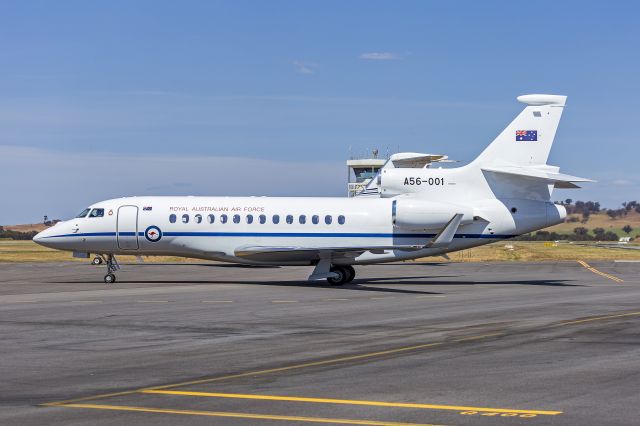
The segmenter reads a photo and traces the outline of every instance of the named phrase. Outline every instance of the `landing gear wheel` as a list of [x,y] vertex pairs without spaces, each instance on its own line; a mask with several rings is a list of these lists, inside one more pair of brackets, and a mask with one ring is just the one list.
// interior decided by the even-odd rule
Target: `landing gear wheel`
[[330,272],[337,274],[337,277],[332,277],[326,278],[329,284],[337,286],[342,285],[346,283],[349,276],[347,271],[344,267],[340,266],[334,266],[330,268]]
[[120,267],[114,255],[112,254],[106,254],[105,257],[107,268],[107,273],[104,278],[104,282],[107,284],[111,284],[115,282],[116,278],[114,272],[120,269]]
[[103,261],[101,257],[97,256],[90,262],[94,265],[99,265],[103,263]]
[[354,269],[351,265],[345,265],[343,267],[347,273],[347,278],[346,283],[349,283],[353,281],[356,275],[356,273]]

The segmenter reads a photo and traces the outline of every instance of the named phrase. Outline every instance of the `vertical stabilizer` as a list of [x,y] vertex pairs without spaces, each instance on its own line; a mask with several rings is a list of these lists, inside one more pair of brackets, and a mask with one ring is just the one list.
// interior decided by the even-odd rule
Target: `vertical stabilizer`
[[506,128],[472,163],[479,165],[494,164],[533,165],[546,165],[549,154],[566,101],[566,96],[533,94],[520,96],[516,99],[527,105],[524,109]]

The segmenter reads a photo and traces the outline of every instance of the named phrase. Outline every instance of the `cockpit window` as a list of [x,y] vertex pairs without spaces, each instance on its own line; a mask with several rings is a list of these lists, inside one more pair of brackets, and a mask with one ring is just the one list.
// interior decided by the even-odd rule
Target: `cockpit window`
[[104,209],[100,208],[94,208],[89,215],[89,217],[93,218],[96,217],[103,217],[104,215]]
[[80,213],[75,217],[78,218],[82,218],[86,217],[90,210],[90,208],[86,208]]

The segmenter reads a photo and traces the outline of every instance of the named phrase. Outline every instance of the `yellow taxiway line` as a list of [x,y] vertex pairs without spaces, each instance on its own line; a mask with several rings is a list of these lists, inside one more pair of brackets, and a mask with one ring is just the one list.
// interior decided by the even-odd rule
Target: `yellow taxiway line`
[[[329,365],[352,361],[369,359],[441,346],[446,344],[478,340],[485,338],[498,337],[503,333],[493,333],[473,336],[463,337],[453,341],[443,341],[396,348],[380,351],[328,359],[269,369],[251,371],[215,377],[136,389],[124,391],[91,395],[59,401],[50,402],[41,404],[43,406],[64,406],[69,407],[73,403],[119,396],[130,395],[151,390],[162,390],[234,379],[282,372],[313,367]],[[584,323],[635,316],[640,316],[640,312],[628,312],[602,316],[571,320],[554,324],[557,326],[567,326]]]
[[534,410],[513,409],[447,405],[414,403],[391,402],[360,400],[351,400],[327,398],[319,398],[269,395],[241,394],[208,392],[184,391],[160,390],[146,390],[141,392],[144,394],[155,394],[188,396],[222,398],[261,400],[316,403],[369,406],[399,408],[426,409],[439,410],[470,411],[500,413],[511,413],[524,414],[547,415],[556,415],[563,413],[560,411]]
[[591,317],[582,319],[563,322],[556,324],[559,326],[578,324],[590,322],[597,321],[612,319],[625,317],[636,316],[640,316],[640,312],[628,312],[630,313],[615,314],[597,317]]
[[615,276],[608,274],[605,273],[596,269],[596,268],[592,267],[586,262],[581,260],[577,260],[577,262],[583,266],[583,267],[592,272],[599,275],[616,282],[620,283],[624,282],[624,280]]
[[160,408],[153,408],[133,406],[104,405],[100,404],[65,404],[64,407],[82,408],[108,410],[138,412],[171,414],[234,418],[287,421],[336,424],[357,425],[382,426],[439,426],[431,424],[405,423],[354,419],[344,419],[294,416],[232,412],[203,411],[199,410],[170,409]]

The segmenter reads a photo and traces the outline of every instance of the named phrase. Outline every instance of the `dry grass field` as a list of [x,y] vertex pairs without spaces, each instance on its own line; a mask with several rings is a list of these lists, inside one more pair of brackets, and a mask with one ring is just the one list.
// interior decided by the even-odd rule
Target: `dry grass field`
[[[425,261],[479,262],[498,261],[538,261],[583,260],[640,260],[640,250],[611,249],[565,243],[558,244],[543,242],[516,242],[504,241],[449,254],[449,261],[441,257],[419,259]],[[87,262],[91,259],[76,259],[72,257],[70,252],[64,252],[42,247],[30,241],[0,240],[0,262],[51,262],[62,261]],[[174,257],[144,257],[144,262],[187,262],[191,263],[204,261]],[[124,263],[137,261],[134,256],[118,256],[119,261]]]
[[[610,231],[614,232],[620,236],[630,236],[635,237],[640,235],[640,214],[632,211],[624,217],[613,219],[603,213],[591,215],[586,223],[574,222],[565,222],[546,229],[547,231],[567,234],[571,234],[576,227],[586,227],[591,231],[595,228],[602,227],[605,231]],[[634,229],[627,235],[622,229],[625,225],[629,225]],[[581,220],[581,215],[571,215]]]

